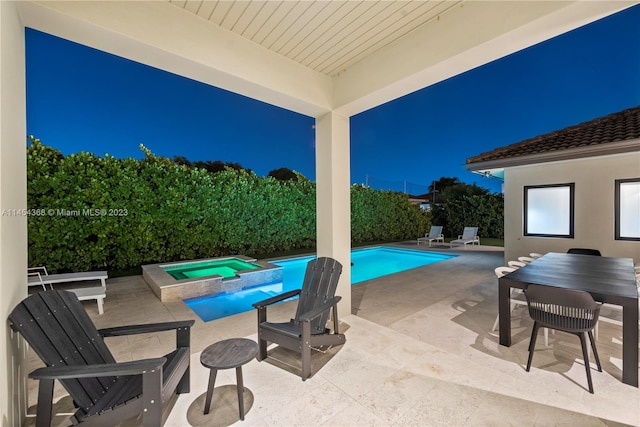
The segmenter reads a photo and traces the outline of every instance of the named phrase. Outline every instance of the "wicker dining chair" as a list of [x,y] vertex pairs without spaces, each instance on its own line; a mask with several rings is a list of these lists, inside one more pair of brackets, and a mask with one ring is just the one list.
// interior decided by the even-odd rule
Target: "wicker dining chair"
[[593,389],[586,338],[588,334],[598,371],[603,372],[592,332],[598,320],[601,304],[596,302],[589,293],[583,291],[551,287],[531,284],[524,291],[530,315],[534,322],[529,348],[529,354],[526,371],[530,371],[538,331],[540,327],[544,327],[578,335],[580,339],[588,383],[589,392],[594,393]]

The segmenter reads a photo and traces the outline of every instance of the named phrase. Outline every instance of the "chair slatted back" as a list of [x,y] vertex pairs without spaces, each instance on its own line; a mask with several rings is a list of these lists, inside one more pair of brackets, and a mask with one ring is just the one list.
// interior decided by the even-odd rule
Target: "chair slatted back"
[[442,232],[443,226],[431,226],[429,236],[428,234],[428,238],[434,239],[438,237]]
[[465,227],[463,231],[462,240],[468,240],[473,239],[477,236],[478,227]]
[[570,332],[586,332],[594,328],[598,320],[601,304],[596,302],[588,292],[583,291],[536,285],[528,285],[524,292],[526,297],[530,315],[533,320],[538,322],[543,326]]
[[[299,319],[301,315],[323,304],[335,296],[337,286],[342,270],[342,265],[337,261],[328,257],[322,257],[310,261],[307,265],[302,288],[295,317],[293,323],[300,323]],[[329,310],[311,322],[311,334],[324,333],[329,314]]]
[[[49,290],[33,294],[21,302],[8,316],[12,328],[20,333],[47,366],[72,366],[111,363],[116,362],[95,326],[74,293],[66,291]],[[105,393],[106,389],[115,381],[115,377],[69,379],[60,381],[79,408],[88,408]]]

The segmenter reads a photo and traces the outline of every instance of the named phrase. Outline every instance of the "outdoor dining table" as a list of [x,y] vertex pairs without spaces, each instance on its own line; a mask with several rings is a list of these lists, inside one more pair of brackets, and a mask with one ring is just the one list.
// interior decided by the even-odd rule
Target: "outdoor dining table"
[[589,292],[596,301],[623,306],[622,367],[622,381],[626,384],[638,387],[638,291],[634,269],[633,259],[550,252],[499,279],[499,336],[501,345],[511,346],[510,288],[525,289],[528,283]]

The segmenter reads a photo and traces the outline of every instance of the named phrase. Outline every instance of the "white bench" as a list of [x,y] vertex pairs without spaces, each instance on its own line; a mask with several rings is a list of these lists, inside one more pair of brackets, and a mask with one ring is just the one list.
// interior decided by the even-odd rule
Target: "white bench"
[[108,277],[106,271],[96,271],[72,273],[48,274],[45,267],[34,267],[28,269],[28,286],[42,286],[45,291],[48,284],[52,290],[54,284],[57,284],[84,281],[101,280],[101,286],[73,288],[67,290],[74,292],[80,301],[95,299],[97,302],[99,314],[103,314],[104,311],[103,306],[104,298],[106,298],[106,280]]

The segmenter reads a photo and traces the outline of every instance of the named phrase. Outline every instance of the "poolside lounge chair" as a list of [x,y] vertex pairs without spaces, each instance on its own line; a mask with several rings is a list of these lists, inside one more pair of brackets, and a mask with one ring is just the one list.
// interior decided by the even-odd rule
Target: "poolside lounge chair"
[[[54,383],[57,379],[68,392],[75,406],[71,423],[101,426],[113,426],[142,414],[142,426],[162,426],[163,405],[176,393],[188,393],[190,388],[190,329],[194,320],[117,327],[98,330],[73,292],[55,290],[32,294],[14,308],[8,319],[13,330],[19,332],[46,366],[30,373],[28,377],[39,381],[36,426],[51,426]],[[176,334],[176,349],[163,357],[117,363],[107,346],[103,338],[174,330]]]
[[[302,363],[301,377],[304,382],[311,374],[311,349],[322,346],[326,347],[343,344],[347,341],[345,335],[338,332],[337,304],[342,297],[335,295],[339,278],[342,271],[342,265],[336,260],[326,257],[322,257],[309,261],[307,266],[301,290],[294,290],[265,300],[252,305],[258,310],[258,335],[259,351],[258,360],[262,362],[267,356],[267,342],[272,342],[290,350],[301,353]],[[295,317],[286,323],[275,323],[267,322],[267,306],[298,295],[300,296]],[[326,326],[330,311],[332,310],[333,334]]]
[[458,236],[458,239],[450,241],[450,247],[453,247],[454,244],[458,245],[463,244],[466,251],[467,244],[475,244],[480,245],[480,240],[477,235],[478,227],[464,227],[463,234]]
[[444,245],[444,236],[442,233],[443,226],[431,226],[430,232],[423,237],[417,238],[417,242],[418,246],[421,242],[428,242],[430,247],[432,241],[437,241],[435,242],[441,241]]
[[59,284],[77,282],[100,281],[101,285],[97,286],[70,288],[66,290],[74,292],[80,301],[95,299],[97,302],[99,315],[104,313],[103,303],[106,296],[106,280],[108,276],[106,271],[95,271],[72,273],[48,274],[47,270],[45,266],[28,268],[28,286],[40,286],[45,290],[47,289],[46,285],[49,285],[50,289],[54,289],[54,284]]

